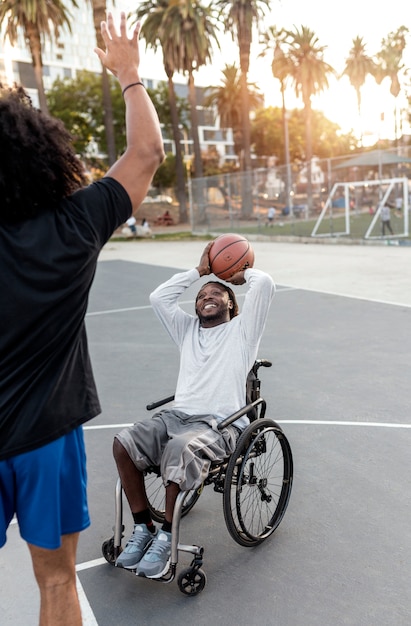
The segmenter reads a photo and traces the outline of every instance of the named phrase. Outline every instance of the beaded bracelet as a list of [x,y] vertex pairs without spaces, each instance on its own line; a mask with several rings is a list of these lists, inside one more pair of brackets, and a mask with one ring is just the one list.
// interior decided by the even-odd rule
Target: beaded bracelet
[[122,96],[124,97],[125,92],[130,88],[134,86],[140,85],[144,87],[144,85],[141,81],[137,81],[137,82],[132,83],[126,86],[122,91]]

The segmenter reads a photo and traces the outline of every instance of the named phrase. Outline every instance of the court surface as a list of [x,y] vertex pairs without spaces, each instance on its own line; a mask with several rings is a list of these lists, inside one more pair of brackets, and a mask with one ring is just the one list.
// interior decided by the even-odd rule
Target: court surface
[[[409,377],[411,310],[411,249],[404,247],[277,244],[255,241],[256,266],[270,272],[278,286],[259,354],[273,362],[273,368],[261,371],[263,397],[267,400],[268,414],[281,424],[291,444],[294,457],[294,486],[286,516],[272,537],[256,549],[242,548],[230,538],[223,519],[222,496],[207,488],[191,513],[182,521],[180,541],[203,545],[207,584],[202,594],[189,599],[179,591],[176,581],[166,584],[142,579],[106,564],[101,555],[101,542],[112,534],[116,473],[111,453],[112,437],[120,425],[149,417],[144,405],[172,392],[178,365],[178,352],[156,320],[147,300],[151,290],[175,271],[196,266],[205,242],[110,242],[102,252],[90,300],[87,324],[90,348],[104,412],[85,427],[92,526],[81,535],[77,569],[85,623],[90,626],[188,624],[318,626],[405,626],[411,623],[410,443],[411,433]],[[5,625],[26,626],[37,624],[38,598],[26,546],[19,537],[15,523],[9,528],[7,546],[0,551],[0,622]],[[200,282],[184,295],[183,306],[191,312]],[[125,504],[126,536],[131,532],[131,517]],[[189,564],[190,555],[181,555],[177,571]],[[236,289],[241,309],[244,286]]]

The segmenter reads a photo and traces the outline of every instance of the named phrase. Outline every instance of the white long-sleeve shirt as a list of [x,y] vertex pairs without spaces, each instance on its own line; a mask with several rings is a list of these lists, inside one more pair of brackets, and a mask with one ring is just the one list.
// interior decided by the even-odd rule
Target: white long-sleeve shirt
[[[219,422],[245,405],[247,375],[253,366],[264,329],[270,305],[275,292],[275,287],[270,275],[256,269],[247,269],[244,274],[248,288],[241,313],[229,321],[210,328],[203,328],[197,316],[192,315],[182,310],[178,303],[179,297],[200,277],[197,268],[175,275],[156,289],[150,296],[150,301],[156,314],[172,339],[180,349],[180,366],[173,407],[191,415],[213,414]],[[236,426],[243,427],[248,423],[248,418],[244,417],[236,422]]]

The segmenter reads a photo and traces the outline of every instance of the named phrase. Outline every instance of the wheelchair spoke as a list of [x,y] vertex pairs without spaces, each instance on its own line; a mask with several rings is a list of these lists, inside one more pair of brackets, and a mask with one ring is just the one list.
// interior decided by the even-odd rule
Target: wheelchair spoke
[[280,522],[286,509],[291,488],[292,460],[289,444],[279,428],[271,420],[261,419],[249,427],[250,435],[244,434],[244,445],[236,458],[231,461],[227,473],[227,479],[231,483],[225,487],[224,511],[229,532],[238,543],[246,546],[255,545],[261,542],[273,532]]

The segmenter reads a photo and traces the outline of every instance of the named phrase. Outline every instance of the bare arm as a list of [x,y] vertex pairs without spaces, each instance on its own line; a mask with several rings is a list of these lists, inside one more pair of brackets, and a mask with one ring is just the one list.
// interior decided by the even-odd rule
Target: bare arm
[[[127,147],[125,152],[105,175],[116,179],[126,190],[130,197],[133,207],[133,211],[139,206],[146,195],[153,176],[164,158],[163,144],[158,116],[154,107],[143,85],[136,85],[128,89],[124,94],[126,109],[126,129]],[[120,33],[116,31],[112,14],[108,13],[107,22],[102,22],[101,27],[102,36],[106,45],[106,51],[96,48],[95,50],[103,65],[115,75],[119,81],[122,90],[129,85],[140,81],[139,68],[140,61],[139,44],[138,40],[140,29],[140,23],[137,24],[131,38],[128,38],[126,30],[126,15],[122,11],[120,19]]]

